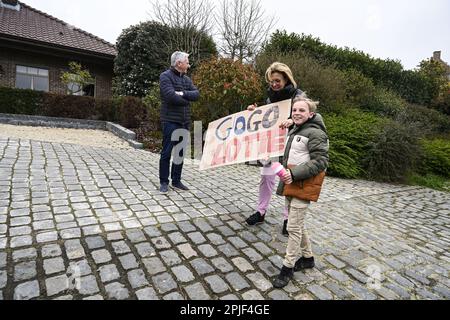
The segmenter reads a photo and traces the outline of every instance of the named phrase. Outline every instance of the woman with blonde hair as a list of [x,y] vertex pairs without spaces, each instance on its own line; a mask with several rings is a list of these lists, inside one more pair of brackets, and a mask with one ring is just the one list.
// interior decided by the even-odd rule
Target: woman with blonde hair
[[[293,99],[297,96],[303,95],[303,91],[297,88],[297,84],[294,78],[291,70],[286,64],[279,62],[275,62],[266,70],[265,78],[269,86],[267,92],[268,98],[266,102],[268,104],[277,102],[289,99]],[[276,180],[276,176],[270,168],[270,161],[266,161],[260,160],[263,166],[261,173],[261,180],[259,186],[259,197],[257,211],[249,217],[246,221],[247,224],[251,226],[263,223],[275,186]],[[286,236],[288,235],[287,227],[288,217],[288,212],[287,208],[284,208],[284,220],[282,234]],[[282,124],[283,127],[288,128],[293,125],[293,119],[286,119]],[[257,107],[256,103],[247,107],[247,110],[254,111]]]

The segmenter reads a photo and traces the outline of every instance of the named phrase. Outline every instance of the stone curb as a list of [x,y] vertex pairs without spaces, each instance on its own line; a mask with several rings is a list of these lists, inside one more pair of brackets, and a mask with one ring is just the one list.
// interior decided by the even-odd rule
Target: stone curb
[[81,129],[88,129],[109,131],[120,138],[127,141],[134,149],[143,149],[143,144],[136,141],[136,133],[115,123],[103,121],[62,118],[54,117],[36,116],[24,115],[6,114],[0,113],[0,123],[4,124],[43,127]]

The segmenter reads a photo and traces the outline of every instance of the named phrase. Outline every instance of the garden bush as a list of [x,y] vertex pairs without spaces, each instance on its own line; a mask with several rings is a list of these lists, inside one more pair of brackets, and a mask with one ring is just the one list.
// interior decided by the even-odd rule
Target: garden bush
[[170,64],[170,58],[164,45],[168,40],[169,31],[168,27],[156,22],[145,22],[137,25],[131,26],[122,32],[117,41],[117,49],[118,53],[115,62],[114,70],[117,77],[115,83],[117,94],[144,97],[151,83],[158,80],[160,73],[167,69]]
[[436,138],[432,139],[422,139],[420,143],[423,150],[423,158],[421,167],[419,173],[424,174],[431,174],[438,175],[443,177],[450,178],[450,140],[441,138]]
[[360,105],[362,109],[372,112],[380,116],[393,118],[405,111],[406,103],[400,96],[392,91],[386,89],[381,87],[376,87],[374,90],[365,96]]
[[43,111],[42,110],[44,96],[44,92],[38,91],[0,87],[0,113],[14,114],[31,115],[41,115]]
[[95,111],[95,115],[92,117],[96,120],[116,122],[117,121],[117,117],[118,99],[95,98],[94,107]]
[[[135,128],[139,126],[142,121],[146,121],[149,113],[147,109],[140,99],[135,97],[119,97],[107,99],[68,95],[63,95],[29,90],[6,88],[0,88],[0,113],[32,115],[78,119],[110,121],[119,123],[128,128]],[[152,124],[159,124],[159,110],[157,115],[158,122],[153,120],[157,117],[152,115]]]
[[84,97],[78,96],[64,95],[49,93],[45,93],[43,103],[43,115],[51,117],[58,117],[78,119],[95,119],[95,99],[91,97]]
[[402,70],[399,81],[392,86],[391,89],[394,90],[402,97],[410,103],[426,105],[429,106],[433,99],[433,93],[434,89],[432,83],[429,78],[428,78],[421,73],[417,71],[413,70]]
[[117,117],[120,125],[132,129],[140,127],[143,122],[147,122],[148,116],[147,110],[144,104],[141,99],[136,97],[127,96],[125,97],[119,97],[118,102]]
[[147,111],[148,122],[147,127],[148,125],[149,130],[156,130],[158,131],[162,129],[161,127],[160,114],[161,108],[161,104],[160,89],[159,84],[155,83],[150,89],[147,94],[142,100],[144,104]]
[[422,174],[412,173],[408,178],[407,183],[411,185],[417,185],[443,191],[450,192],[450,179],[440,176],[432,174]]
[[192,104],[192,108],[191,112],[193,121],[202,121],[205,130],[210,122],[231,114],[245,110],[247,106],[255,102],[263,103],[264,98],[262,83],[262,79],[254,70],[251,65],[247,65],[240,62],[229,59],[218,59],[214,58],[200,63],[193,76],[194,83],[201,92],[199,101]]
[[436,99],[433,103],[432,107],[441,112],[447,115],[450,115],[450,89],[448,89],[448,91],[443,92],[441,96]]
[[160,117],[161,103],[159,83],[154,83],[143,99],[143,102],[147,111],[147,117],[146,121],[142,122],[139,128],[136,129],[137,139],[144,144],[144,148],[153,152],[157,153],[161,151],[162,141],[162,131]]
[[356,106],[359,106],[364,103],[368,101],[374,95],[376,91],[376,87],[371,79],[365,76],[359,71],[355,69],[349,69],[342,72],[345,80],[346,102]]
[[412,127],[407,127],[393,121],[389,121],[384,126],[380,132],[374,137],[373,141],[369,143],[367,152],[364,157],[363,162],[366,173],[366,177],[372,180],[392,182],[404,182],[408,176],[416,167],[421,155],[421,150],[418,139],[420,134]]
[[357,109],[349,109],[340,114],[323,114],[330,141],[330,164],[328,170],[328,174],[332,176],[347,178],[355,178],[364,176],[364,169],[362,161],[366,154],[370,144],[378,132],[380,127],[386,120],[368,112],[363,112]]
[[354,105],[383,117],[389,117],[393,118],[405,110],[407,102],[396,93],[392,91],[379,86],[376,86],[371,79],[365,76],[359,71],[355,69],[348,69],[343,72],[346,82],[346,101]]
[[436,134],[448,134],[450,131],[450,118],[446,115],[436,110],[426,107],[418,105],[408,104],[405,107],[404,111],[400,112],[394,119],[405,126],[413,126],[419,130],[424,136]]

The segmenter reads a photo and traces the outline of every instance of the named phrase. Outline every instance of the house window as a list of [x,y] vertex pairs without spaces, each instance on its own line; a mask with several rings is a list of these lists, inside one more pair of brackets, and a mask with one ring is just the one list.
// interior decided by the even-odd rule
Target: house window
[[83,89],[84,95],[94,97],[95,95],[95,85],[93,84],[90,84],[86,85]]
[[93,83],[87,84],[83,86],[76,80],[78,76],[74,74],[70,74],[70,78],[72,81],[67,84],[67,94],[71,95],[84,96],[90,96],[94,97],[95,95],[95,86]]
[[43,69],[32,67],[23,66],[17,65],[16,68],[16,88],[23,89],[28,89],[40,91],[44,91],[49,92],[49,73],[47,69]]
[[70,95],[74,95],[81,96],[83,95],[83,91],[81,86],[79,83],[75,82],[70,82],[67,84],[68,90],[67,94],[68,93]]

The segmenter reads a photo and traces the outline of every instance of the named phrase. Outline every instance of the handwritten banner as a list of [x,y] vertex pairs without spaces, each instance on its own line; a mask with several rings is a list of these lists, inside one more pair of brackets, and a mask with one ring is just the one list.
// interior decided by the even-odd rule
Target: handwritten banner
[[210,123],[206,134],[204,150],[200,165],[200,170],[204,170],[218,167],[263,159],[267,157],[277,157],[283,155],[286,138],[287,130],[279,128],[280,124],[290,116],[291,100],[285,100],[280,102],[259,107],[254,111],[244,111],[223,118]]

